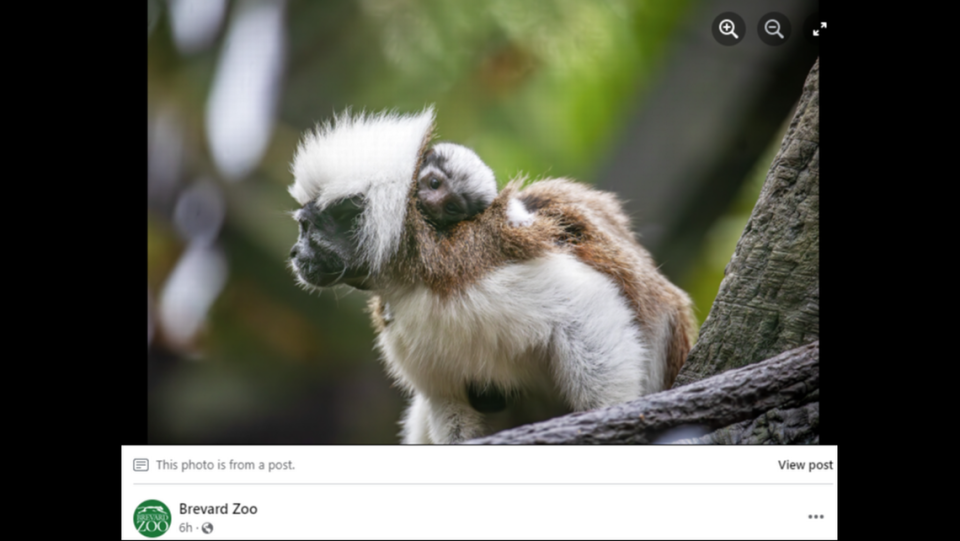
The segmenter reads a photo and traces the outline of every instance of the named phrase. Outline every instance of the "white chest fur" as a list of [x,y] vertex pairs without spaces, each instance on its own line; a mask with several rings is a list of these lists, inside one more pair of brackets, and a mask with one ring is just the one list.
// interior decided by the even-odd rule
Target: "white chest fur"
[[384,297],[390,308],[392,319],[377,341],[391,374],[412,391],[430,397],[462,401],[466,382],[495,383],[506,389],[519,389],[549,381],[575,410],[630,400],[650,390],[651,360],[634,316],[614,281],[568,254],[556,253],[530,261],[509,265],[496,271],[459,294],[443,299],[424,287],[398,291]]

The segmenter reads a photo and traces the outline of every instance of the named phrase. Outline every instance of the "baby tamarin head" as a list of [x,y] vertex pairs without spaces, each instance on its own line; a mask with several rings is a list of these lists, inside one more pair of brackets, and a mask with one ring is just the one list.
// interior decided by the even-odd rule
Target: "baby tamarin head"
[[497,194],[497,184],[492,170],[470,149],[456,144],[443,142],[434,145],[424,158],[424,162],[419,175],[418,193],[419,203],[427,218],[437,226],[442,228],[474,216],[489,206]]

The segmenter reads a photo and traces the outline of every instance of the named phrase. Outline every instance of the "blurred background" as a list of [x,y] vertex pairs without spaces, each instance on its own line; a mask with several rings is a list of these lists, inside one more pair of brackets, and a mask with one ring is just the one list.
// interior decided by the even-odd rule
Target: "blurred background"
[[[325,2],[252,0],[148,0],[147,117],[148,442],[154,444],[395,443],[405,399],[386,376],[373,349],[374,337],[365,306],[368,294],[344,289],[310,294],[297,287],[285,261],[299,229],[289,214],[297,205],[285,190],[292,181],[289,165],[301,134],[342,109],[413,112],[435,103],[439,138],[471,146],[493,169],[501,185],[521,173],[533,179],[564,176],[614,192],[624,199],[640,238],[668,277],[692,295],[700,323],[707,316],[733,249],[746,223],[818,49],[808,30],[818,21],[818,2],[804,0],[768,1],[514,0],[329,0]],[[760,42],[758,20],[775,10],[791,20],[789,39],[775,48]],[[710,32],[719,14],[733,11],[746,21],[742,43],[720,46]]]

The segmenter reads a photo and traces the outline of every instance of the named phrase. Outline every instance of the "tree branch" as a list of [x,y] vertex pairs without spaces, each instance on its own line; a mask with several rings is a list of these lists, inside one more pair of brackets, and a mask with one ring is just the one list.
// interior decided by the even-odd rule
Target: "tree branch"
[[[658,443],[676,440],[677,429],[694,427],[698,432],[695,443],[712,443],[731,442],[742,434],[752,435],[759,444],[758,429],[771,424],[768,418],[766,425],[756,418],[773,412],[771,419],[783,418],[781,411],[790,411],[810,405],[817,399],[819,382],[819,341],[791,350],[766,361],[726,372],[686,386],[647,396],[634,401],[593,411],[576,413],[538,423],[523,426],[466,442],[470,444],[519,444]],[[723,429],[712,435],[703,436],[704,431]],[[740,427],[730,426],[744,421],[749,423]]]

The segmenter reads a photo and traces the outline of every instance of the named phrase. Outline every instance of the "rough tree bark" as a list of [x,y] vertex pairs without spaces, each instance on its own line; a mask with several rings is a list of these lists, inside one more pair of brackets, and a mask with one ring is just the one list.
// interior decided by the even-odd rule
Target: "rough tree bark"
[[467,443],[643,443],[666,442],[701,443],[819,443],[819,60],[807,76],[800,101],[780,149],[771,166],[759,198],[728,265],[716,299],[673,389],[623,404],[589,412],[577,413],[497,433]]
[[[817,436],[812,430],[764,417],[771,410],[784,407],[809,413],[809,406],[817,400],[819,381],[819,341],[784,353],[764,362],[729,371],[693,384],[648,396],[642,399],[606,408],[573,414],[501,432],[487,437],[475,439],[468,443],[501,443],[522,444],[545,443],[648,443],[677,441],[671,434],[678,428],[687,427],[701,433],[745,422],[759,425],[751,433],[764,431],[772,433],[773,438],[792,441],[799,439],[813,441]],[[712,433],[698,438],[700,442],[712,441]],[[732,442],[735,436],[726,435],[724,442]],[[815,429],[817,415],[812,415]]]
[[760,361],[778,353],[819,339],[819,104],[818,85],[819,65],[817,61],[808,76],[801,99],[780,150],[773,162],[756,205],[725,271],[725,277],[698,339],[674,385],[681,386],[720,372]]

